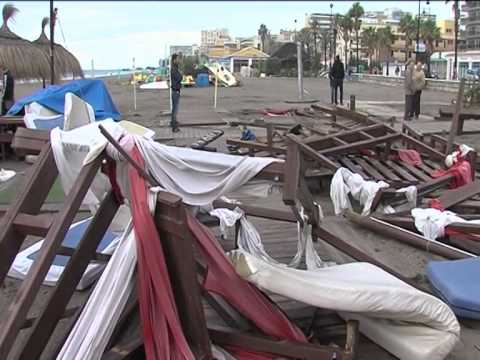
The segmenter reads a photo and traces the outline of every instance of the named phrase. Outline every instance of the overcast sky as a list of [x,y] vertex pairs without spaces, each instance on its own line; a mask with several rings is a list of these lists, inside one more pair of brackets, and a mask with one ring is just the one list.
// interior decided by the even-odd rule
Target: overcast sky
[[[312,12],[330,13],[330,1],[305,2],[295,1],[245,2],[220,2],[188,1],[166,2],[143,1],[135,2],[99,2],[56,1],[55,5],[59,10],[60,25],[56,28],[55,39],[76,55],[84,69],[90,69],[93,58],[96,69],[112,69],[132,67],[132,57],[136,57],[136,66],[156,66],[159,59],[164,57],[169,45],[183,45],[200,44],[200,30],[222,27],[229,28],[231,36],[250,36],[255,35],[260,24],[264,22],[273,33],[277,33],[281,29],[294,29],[297,18],[299,28],[304,25],[305,14]],[[49,15],[49,1],[11,1],[20,11],[14,21],[9,22],[10,29],[19,35],[30,40],[36,39],[40,33],[42,17]],[[366,11],[397,7],[414,13],[418,12],[418,1],[360,1]],[[421,8],[434,14],[439,18],[453,18],[452,7],[443,1],[421,2]],[[333,1],[333,12],[345,13],[354,1]],[[7,2],[0,1],[2,7]]]

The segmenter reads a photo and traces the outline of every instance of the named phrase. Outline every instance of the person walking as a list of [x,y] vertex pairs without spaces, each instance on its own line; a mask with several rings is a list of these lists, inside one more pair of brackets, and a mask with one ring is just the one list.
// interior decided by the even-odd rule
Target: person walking
[[333,64],[330,71],[331,98],[331,102],[337,105],[338,103],[337,90],[340,89],[340,104],[343,105],[343,83],[345,76],[345,72],[344,65],[341,61],[339,55],[337,55]]
[[400,69],[398,65],[397,65],[395,69],[395,75],[397,78],[400,74]]
[[420,112],[420,106],[422,90],[424,89],[426,84],[425,75],[422,63],[418,62],[414,69],[413,76],[413,87],[415,91],[413,99],[413,112],[415,119],[418,119]]
[[179,57],[177,54],[173,54],[171,58],[171,72],[170,76],[171,84],[170,84],[172,92],[171,95],[172,105],[171,120],[170,125],[174,133],[179,131],[177,119],[178,110],[180,98],[181,82],[183,77],[179,69]]
[[413,87],[413,74],[415,66],[413,60],[409,59],[405,66],[404,82],[405,98],[405,105],[404,120],[408,121],[412,119],[413,113],[413,102],[415,90]]
[[2,72],[2,90],[0,93],[1,107],[0,111],[0,115],[5,115],[8,111],[14,104],[14,80],[13,76],[10,71],[7,69]]

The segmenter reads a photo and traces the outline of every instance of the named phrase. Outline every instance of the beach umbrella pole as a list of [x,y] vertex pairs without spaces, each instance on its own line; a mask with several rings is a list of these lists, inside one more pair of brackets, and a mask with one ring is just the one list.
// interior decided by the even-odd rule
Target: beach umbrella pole
[[135,112],[137,108],[136,93],[136,82],[135,71],[135,58],[133,58],[133,90],[134,104],[134,108]]
[[52,86],[55,82],[55,75],[54,56],[54,30],[56,19],[56,10],[53,5],[53,0],[50,0],[50,62],[51,82]]
[[219,70],[217,68],[217,71],[215,75],[215,81],[214,98],[214,107],[216,110],[217,106],[217,102],[218,86],[218,74]]

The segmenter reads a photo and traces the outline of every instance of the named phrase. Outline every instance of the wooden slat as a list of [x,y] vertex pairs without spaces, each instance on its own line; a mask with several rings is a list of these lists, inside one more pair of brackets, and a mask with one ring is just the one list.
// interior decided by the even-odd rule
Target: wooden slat
[[404,162],[401,162],[402,166],[405,168],[406,168],[419,179],[422,181],[427,181],[431,180],[431,177],[427,175],[423,172],[415,167],[415,166],[408,164]]
[[355,160],[354,161],[361,166],[363,170],[376,180],[385,180],[385,177],[381,174],[372,166],[366,161],[362,158],[358,157],[353,159]]
[[401,138],[402,134],[398,133],[392,133],[385,135],[377,138],[364,140],[350,144],[338,146],[319,151],[319,154],[324,155],[334,154],[337,155],[341,154],[348,153],[362,149],[371,148],[381,143],[394,141]]
[[57,251],[67,232],[76,214],[87,191],[101,164],[102,158],[101,156],[83,167],[75,183],[66,198],[61,212],[56,216],[45,239],[38,256],[33,263],[25,279],[22,283],[14,299],[8,315],[1,329],[0,338],[0,358],[7,358],[19,331],[32,305],[36,295],[52,263]]
[[15,230],[14,221],[19,213],[35,214],[39,212],[57,176],[58,171],[55,162],[53,152],[49,143],[45,145],[36,162],[28,171],[26,177],[27,181],[23,191],[19,193],[15,201],[2,218],[0,228],[0,283],[3,283],[5,277],[25,238]]
[[339,157],[339,162],[346,167],[351,171],[360,175],[366,180],[370,179],[371,177],[363,172],[362,167],[353,163],[347,156],[345,156],[340,158]]
[[[387,160],[384,162],[393,169],[398,175],[402,177],[406,180],[415,183],[419,181],[413,176],[400,165],[393,161]],[[402,164],[403,166],[403,161]]]
[[333,135],[323,136],[324,137],[315,135],[308,137],[302,141],[304,142],[304,143],[312,146],[316,143],[320,143],[331,139],[350,135],[357,134],[361,132],[365,132],[375,130],[384,129],[385,127],[384,125],[380,124],[375,124],[356,129],[337,133]]
[[480,193],[480,182],[477,181],[463,186],[462,187],[447,191],[442,194],[439,198],[439,200],[445,209],[447,209],[455,205],[459,204],[468,199]]
[[16,231],[20,232],[22,235],[26,236],[30,235],[34,236],[45,237],[51,225],[54,217],[50,214],[46,214],[32,215],[24,213],[19,213],[15,218],[13,223]]
[[369,162],[380,172],[389,180],[396,181],[401,181],[401,179],[388,168],[381,163],[377,160],[373,158],[369,157],[365,159]]

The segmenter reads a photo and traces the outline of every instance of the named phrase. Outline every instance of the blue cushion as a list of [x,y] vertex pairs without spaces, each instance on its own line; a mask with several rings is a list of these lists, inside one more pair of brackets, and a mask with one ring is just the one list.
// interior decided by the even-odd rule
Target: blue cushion
[[[77,247],[83,235],[86,230],[92,219],[91,217],[90,219],[74,224],[70,228],[67,233],[62,243],[63,246],[74,249]],[[103,251],[117,236],[111,232],[107,230],[105,234],[97,248],[97,252]],[[53,262],[54,265],[62,266],[66,266],[69,260],[69,256],[60,255],[56,255],[56,256]],[[39,251],[36,251],[27,257],[33,260],[39,255]]]
[[477,280],[480,275],[480,258],[469,258],[465,259],[452,261],[433,261],[429,263],[426,270],[426,274],[435,292],[440,295],[442,299],[448,303],[457,315],[471,318],[480,319],[480,281]]

